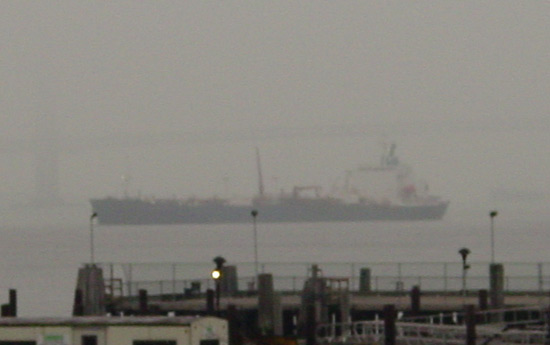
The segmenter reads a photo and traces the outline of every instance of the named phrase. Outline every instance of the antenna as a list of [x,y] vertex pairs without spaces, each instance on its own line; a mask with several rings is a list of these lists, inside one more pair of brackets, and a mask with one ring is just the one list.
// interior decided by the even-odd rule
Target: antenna
[[262,173],[261,166],[259,151],[258,147],[256,147],[256,158],[258,174],[259,192],[259,196],[262,197],[264,196],[264,189]]

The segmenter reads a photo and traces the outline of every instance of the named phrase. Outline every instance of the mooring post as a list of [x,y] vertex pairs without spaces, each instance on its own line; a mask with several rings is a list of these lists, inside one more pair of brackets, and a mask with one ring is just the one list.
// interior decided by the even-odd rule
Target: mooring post
[[384,345],[396,345],[396,310],[394,305],[389,304],[384,306],[383,312],[384,318]]

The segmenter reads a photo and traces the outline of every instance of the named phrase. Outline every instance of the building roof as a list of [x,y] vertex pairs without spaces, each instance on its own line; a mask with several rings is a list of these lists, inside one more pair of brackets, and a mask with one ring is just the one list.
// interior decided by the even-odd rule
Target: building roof
[[188,326],[201,319],[211,319],[222,320],[214,317],[196,317],[188,316],[182,317],[160,316],[87,316],[83,317],[70,317],[66,318],[60,317],[44,317],[32,318],[6,317],[0,318],[0,327],[5,326],[69,326],[78,326],[82,327],[89,326],[127,326],[131,325],[136,326]]

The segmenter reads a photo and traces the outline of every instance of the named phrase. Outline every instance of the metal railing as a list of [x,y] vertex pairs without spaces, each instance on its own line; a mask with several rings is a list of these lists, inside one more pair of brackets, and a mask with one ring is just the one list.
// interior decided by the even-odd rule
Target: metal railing
[[[543,330],[521,330],[502,327],[503,320],[508,319],[510,315],[516,315],[507,325],[515,324],[519,322],[530,323],[544,321],[544,314],[540,308],[530,308],[522,310],[522,309],[492,311],[482,315],[484,313],[476,313],[478,320],[476,328],[476,343],[481,344],[488,344],[492,342],[500,344],[545,344],[547,332]],[[397,342],[414,345],[437,344],[461,345],[465,343],[466,335],[466,326],[462,323],[463,317],[451,318],[453,324],[440,324],[429,322],[419,322],[429,320],[418,318],[412,322],[410,318],[395,323],[395,334]],[[384,322],[379,320],[373,321],[365,321],[338,323],[328,323],[319,325],[316,329],[317,344],[384,344]],[[489,326],[495,323],[498,318],[500,327]],[[532,318],[524,318],[520,315],[537,315]],[[536,314],[531,313],[536,310]]]
[[[492,324],[505,324],[509,326],[513,326],[526,325],[543,322],[548,308],[541,306],[533,306],[531,307],[524,307],[500,309],[480,310],[476,311],[476,323],[485,325]],[[432,324],[465,325],[465,313],[461,312],[454,312],[452,313],[443,313],[425,316],[407,317],[401,319],[400,321],[411,323]]]
[[[455,292],[462,290],[463,282],[462,263],[444,263],[420,262],[416,263],[317,263],[325,277],[348,277],[350,291],[365,291],[366,284],[369,292],[407,292],[414,286],[420,287],[422,291]],[[192,287],[200,286],[199,290],[203,291],[214,286],[210,276],[214,263],[101,263],[106,280],[122,279],[124,295],[129,296],[137,295],[139,289],[146,289],[152,294],[181,294]],[[504,263],[504,292],[542,293],[550,289],[550,263]],[[275,290],[293,292],[301,291],[312,263],[260,263],[260,272],[273,274]],[[489,263],[470,263],[465,282],[467,290],[475,291],[489,288]],[[253,290],[255,284],[254,263],[229,264],[238,268],[237,286],[239,291]],[[368,270],[368,278],[364,277]]]

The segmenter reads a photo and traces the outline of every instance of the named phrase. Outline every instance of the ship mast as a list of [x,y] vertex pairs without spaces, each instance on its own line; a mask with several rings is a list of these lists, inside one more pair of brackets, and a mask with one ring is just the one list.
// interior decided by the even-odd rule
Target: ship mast
[[259,194],[260,198],[263,198],[264,194],[264,189],[262,173],[261,166],[259,151],[258,147],[256,147],[256,159],[258,175],[259,190]]

